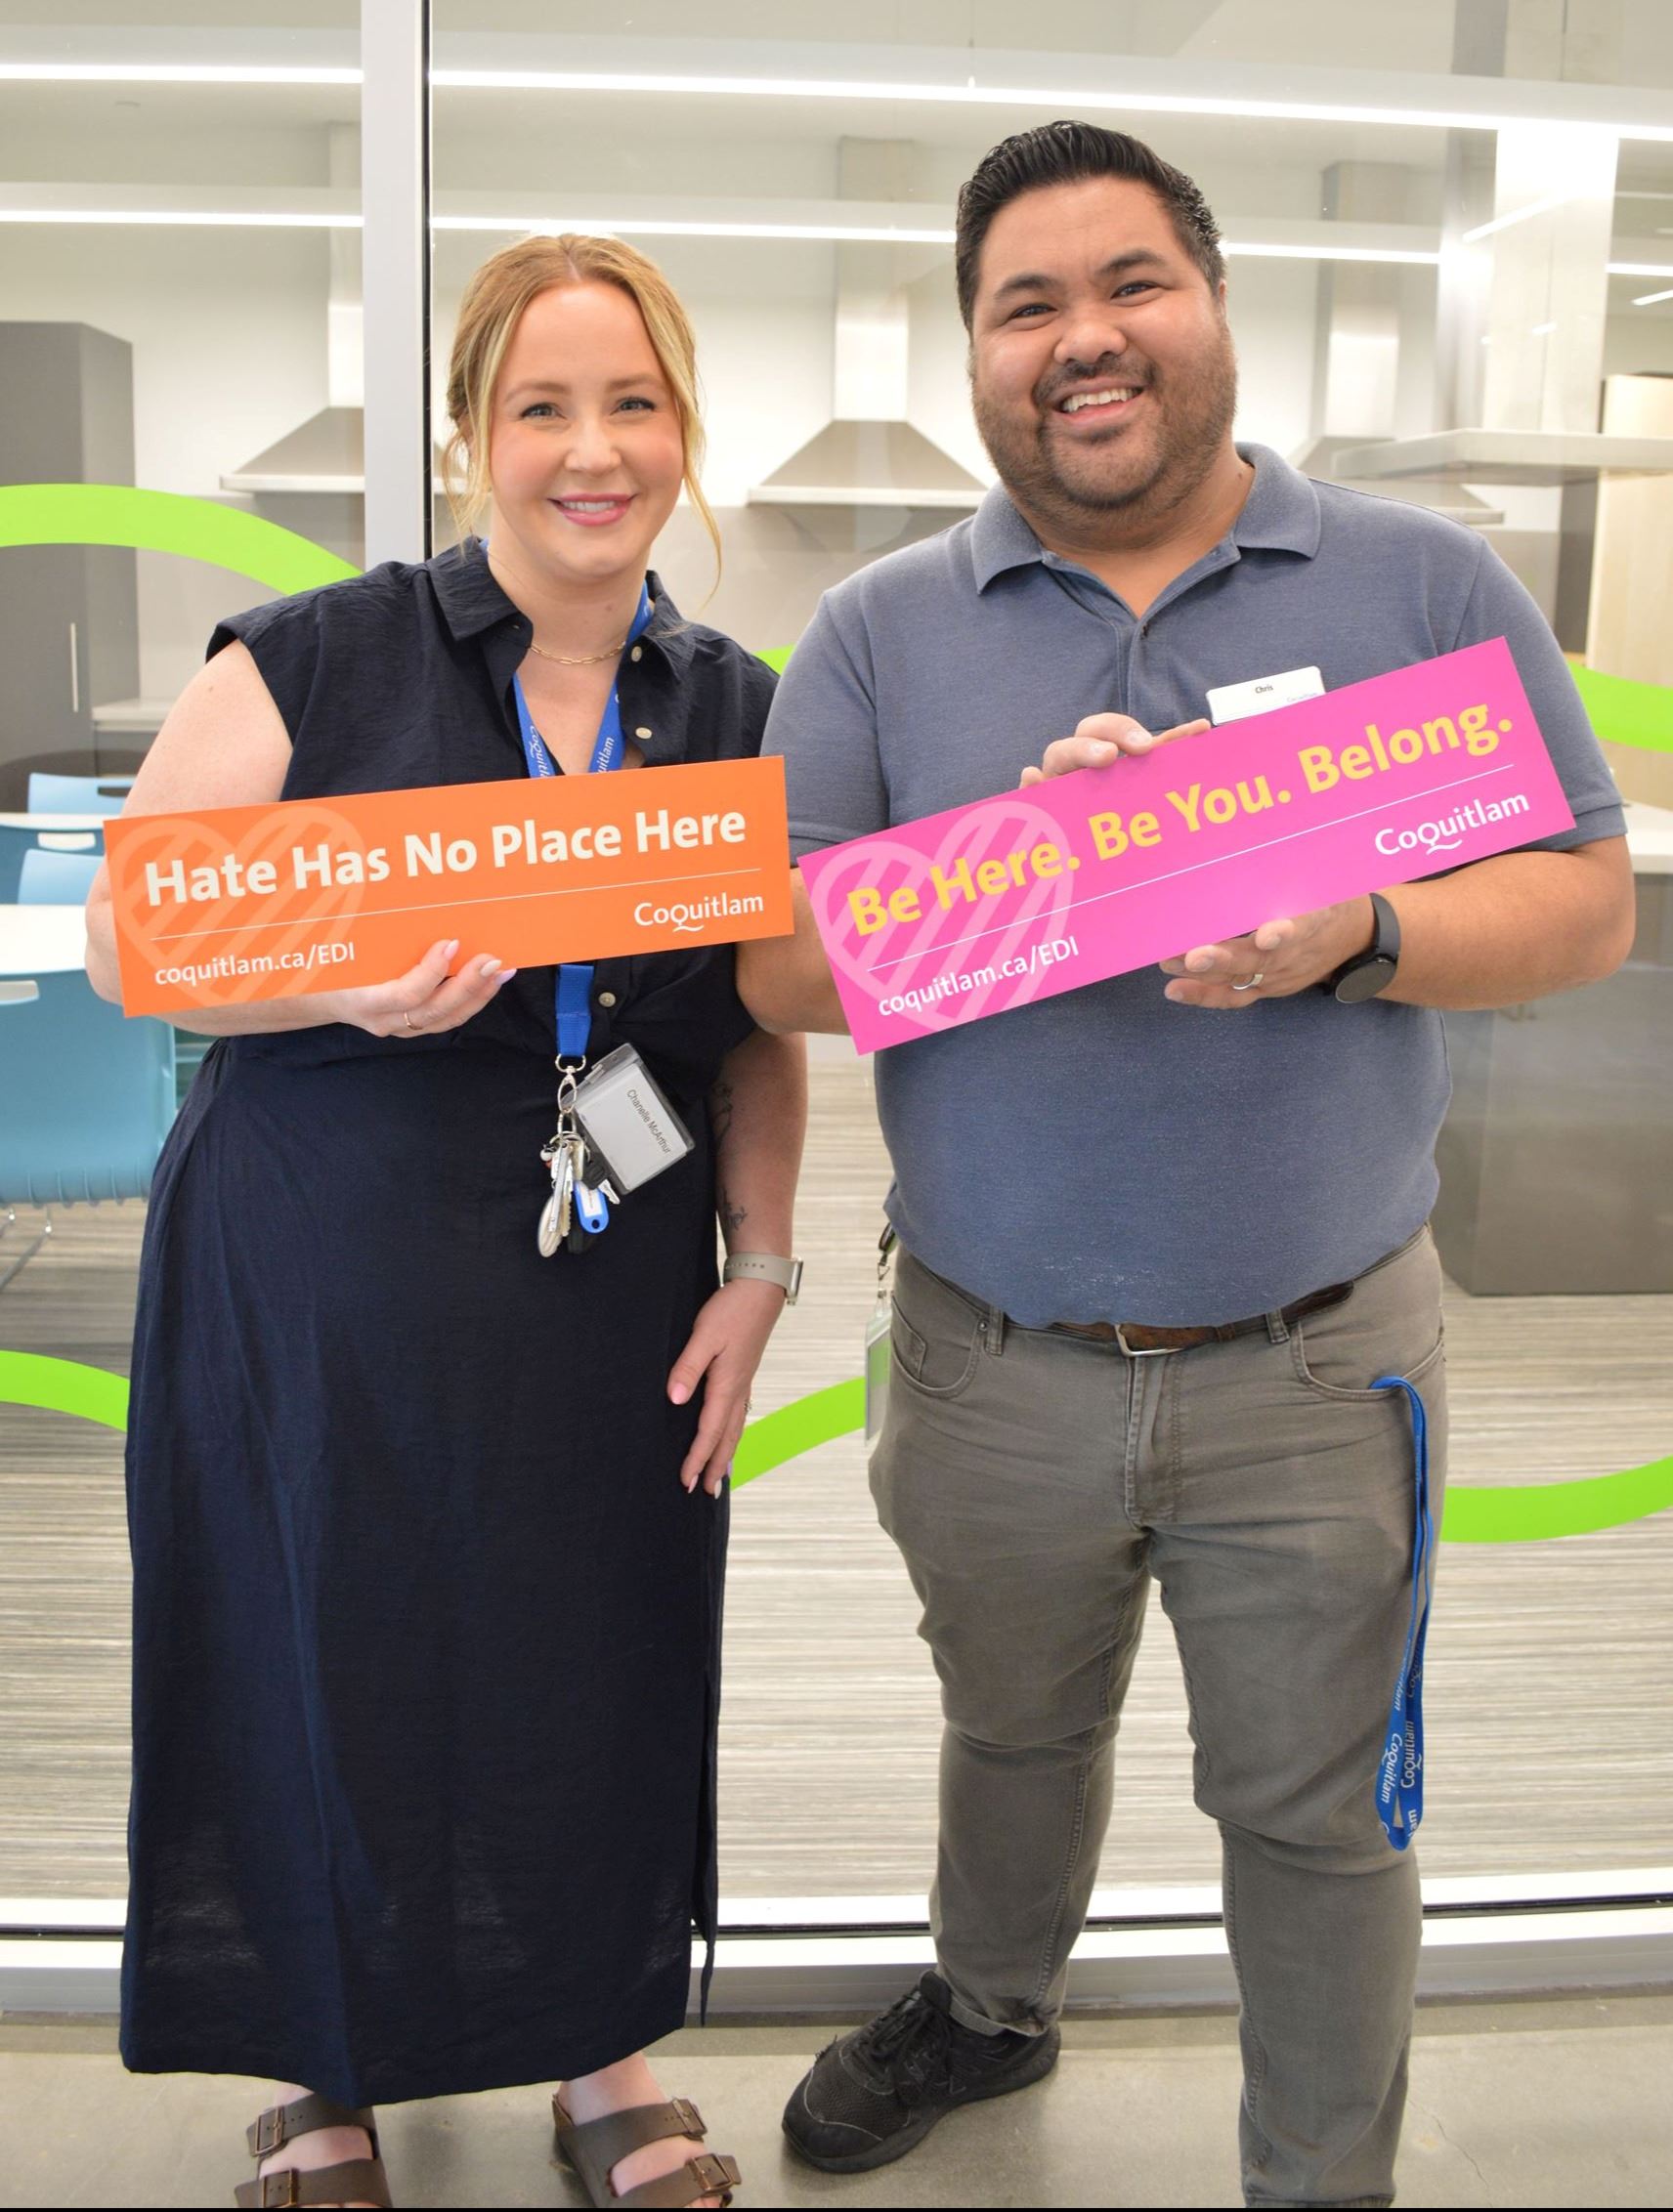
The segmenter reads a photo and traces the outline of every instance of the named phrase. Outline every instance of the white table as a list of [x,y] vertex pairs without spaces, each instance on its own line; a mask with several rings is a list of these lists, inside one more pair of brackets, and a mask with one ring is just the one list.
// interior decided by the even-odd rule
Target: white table
[[84,965],[86,935],[83,907],[77,906],[0,904],[0,977],[26,977],[81,970]]
[[99,815],[0,812],[0,830],[19,830],[40,837],[50,850],[95,850],[102,835],[106,818]]

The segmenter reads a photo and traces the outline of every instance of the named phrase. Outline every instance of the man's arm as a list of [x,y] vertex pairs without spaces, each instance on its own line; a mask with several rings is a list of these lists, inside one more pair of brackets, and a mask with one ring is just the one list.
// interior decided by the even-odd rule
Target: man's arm
[[1619,968],[1631,950],[1636,928],[1636,898],[1626,839],[1615,836],[1564,851],[1513,853],[1485,860],[1443,879],[1409,883],[1387,894],[1401,924],[1398,974],[1384,996],[1397,1002],[1462,1010],[1500,1007],[1603,980]]
[[794,935],[742,943],[737,950],[737,988],[749,1011],[762,1030],[780,1034],[806,1032],[847,1035],[848,1027],[818,933],[800,872],[792,870],[792,892]]
[[[1384,893],[1400,922],[1400,953],[1396,977],[1380,996],[1396,1002],[1456,1010],[1489,1009],[1532,1000],[1607,978],[1626,959],[1636,930],[1636,907],[1631,864],[1624,837],[1609,837],[1564,851],[1515,852],[1481,861],[1445,877],[1400,885]],[[1248,936],[1202,948],[1161,964],[1172,978],[1166,996],[1178,1003],[1226,1010],[1245,1008],[1265,998],[1292,995],[1322,981],[1373,940],[1370,900],[1362,898],[1301,916],[1270,921]],[[1259,989],[1234,992],[1231,984],[1261,974]]]

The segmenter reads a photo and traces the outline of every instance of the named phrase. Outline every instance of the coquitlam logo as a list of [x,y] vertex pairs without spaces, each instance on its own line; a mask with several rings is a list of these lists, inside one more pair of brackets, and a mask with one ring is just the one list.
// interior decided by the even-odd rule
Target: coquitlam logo
[[1462,843],[1465,832],[1530,811],[1530,800],[1519,792],[1501,800],[1470,800],[1442,819],[1398,830],[1385,829],[1378,831],[1373,842],[1378,853],[1386,858],[1420,849],[1430,852],[1454,850]]

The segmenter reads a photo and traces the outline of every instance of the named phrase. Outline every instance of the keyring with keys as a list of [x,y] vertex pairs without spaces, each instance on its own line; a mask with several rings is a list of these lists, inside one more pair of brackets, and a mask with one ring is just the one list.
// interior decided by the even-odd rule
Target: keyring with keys
[[585,1062],[574,1066],[558,1061],[557,1127],[539,1155],[551,1172],[551,1192],[541,1211],[537,1232],[537,1248],[542,1257],[553,1256],[570,1236],[577,1195],[586,1165],[586,1147],[576,1118],[577,1078]]

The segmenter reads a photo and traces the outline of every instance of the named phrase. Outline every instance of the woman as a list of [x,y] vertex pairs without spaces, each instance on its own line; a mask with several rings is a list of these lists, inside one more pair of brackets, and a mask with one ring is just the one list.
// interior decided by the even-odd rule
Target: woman
[[[555,970],[500,968],[488,942],[441,945],[391,984],[180,1017],[218,1036],[158,1166],[142,1266],[128,1464],[135,1576],[135,1768],[122,2050],[130,2068],[275,2074],[291,2085],[250,2135],[261,2172],[241,2202],[389,2202],[365,2106],[562,2076],[559,2138],[598,2201],[718,2204],[737,2168],[705,2155],[691,2106],[666,2106],[641,2050],[685,2018],[692,1923],[714,1937],[714,1739],[727,1473],[752,1376],[786,1295],[771,1279],[714,1280],[715,1204],[729,1250],[787,1256],[806,1095],[799,1042],[751,1033],[725,947],[599,961],[580,988],[581,1051],[633,1044],[694,1135],[694,1152],[624,1198],[584,1252],[536,1250],[554,1121]],[[756,752],[773,678],[728,638],[681,619],[646,561],[684,483],[704,518],[691,327],[659,271],[623,244],[573,236],[512,245],[479,271],[462,302],[448,393],[472,519],[493,502],[490,539],[262,608],[224,623],[142,768],[128,811],[189,809],[602,767],[616,699],[628,768]],[[102,880],[89,906],[90,975],[117,997],[108,893]]]

